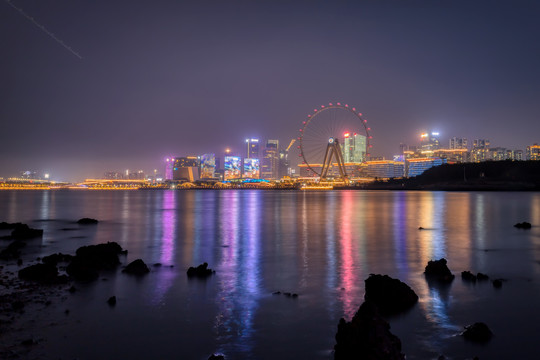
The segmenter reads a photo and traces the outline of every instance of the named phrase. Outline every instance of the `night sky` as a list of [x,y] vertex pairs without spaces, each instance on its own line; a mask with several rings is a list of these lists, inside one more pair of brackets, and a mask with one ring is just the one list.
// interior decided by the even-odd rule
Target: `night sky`
[[[163,170],[163,157],[220,152],[227,146],[240,151],[244,137],[279,139],[285,146],[297,133],[303,120],[315,107],[335,101],[346,102],[361,110],[372,126],[373,155],[390,157],[399,152],[399,143],[418,144],[421,130],[439,130],[444,146],[452,136],[490,139],[493,146],[521,149],[540,140],[540,1],[403,0],[389,1],[163,1],[1,0],[0,5],[0,176],[13,176],[24,170],[47,170],[54,179],[74,180],[103,175],[104,170]],[[10,2],[35,20],[36,24],[11,6]]]

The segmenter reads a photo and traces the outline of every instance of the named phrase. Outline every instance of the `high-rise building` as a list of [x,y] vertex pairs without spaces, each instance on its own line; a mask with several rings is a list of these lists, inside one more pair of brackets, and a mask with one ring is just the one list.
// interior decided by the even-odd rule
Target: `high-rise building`
[[366,160],[367,140],[366,136],[360,135],[356,133],[352,134],[347,131],[344,136],[342,151],[345,164],[346,163],[360,163]]
[[173,180],[174,162],[174,157],[168,157],[167,159],[166,157],[165,168],[165,180]]
[[260,166],[259,159],[255,159],[245,158],[243,164],[243,173],[242,178],[249,179],[259,179],[260,177]]
[[433,132],[429,133],[422,133],[421,136],[421,147],[422,151],[431,151],[436,150],[440,148],[439,133],[437,132]]
[[481,139],[476,139],[473,141],[472,156],[472,161],[474,162],[478,162],[485,161],[489,159],[489,154],[490,142],[489,140]]
[[186,157],[180,157],[174,158],[173,175],[173,180],[182,181],[192,181],[199,180],[199,160],[197,156],[190,156]]
[[279,140],[267,140],[266,145],[263,151],[263,155],[261,160],[261,178],[266,179],[279,179]]
[[253,138],[245,140],[247,153],[246,151],[246,158],[259,159],[259,139]]
[[533,160],[537,161],[540,160],[540,145],[539,145],[535,143],[534,145],[527,146],[526,151],[526,156],[527,160]]
[[201,170],[201,179],[211,179],[215,178],[216,164],[216,159],[215,154],[211,153],[212,154],[206,154],[202,155],[200,160]]
[[468,142],[466,138],[460,138],[454,137],[450,139],[449,144],[449,149],[453,150],[458,149],[467,149],[468,147]]

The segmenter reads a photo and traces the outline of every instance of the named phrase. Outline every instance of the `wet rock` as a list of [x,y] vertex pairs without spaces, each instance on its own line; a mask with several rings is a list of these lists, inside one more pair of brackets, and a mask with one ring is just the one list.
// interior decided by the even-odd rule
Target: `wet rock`
[[115,306],[117,301],[116,296],[112,296],[107,300],[107,304],[110,306]]
[[501,288],[502,286],[502,284],[503,280],[501,279],[494,279],[492,283],[495,288]]
[[23,262],[24,261],[20,258],[18,259],[17,260],[17,264],[18,266],[22,266]]
[[98,224],[98,220],[91,218],[82,218],[77,221],[78,224],[87,225]]
[[280,295],[281,293],[281,291],[276,291],[271,294],[275,295]]
[[122,272],[133,275],[140,276],[144,275],[150,272],[149,268],[148,267],[144,262],[142,259],[136,259],[127,265],[125,269]]
[[19,300],[12,302],[11,305],[12,310],[17,311],[19,311],[23,309],[25,305],[23,301],[17,301]]
[[160,263],[155,263],[154,262],[153,267],[160,267],[163,265]]
[[520,222],[522,223],[517,223],[513,226],[520,229],[531,229],[532,225],[530,223],[526,222]]
[[58,271],[55,265],[47,264],[36,264],[19,270],[18,274],[18,278],[29,281],[34,281],[42,283],[60,283],[65,282],[66,278],[62,276],[58,276]]
[[424,272],[425,276],[437,281],[445,283],[449,283],[452,282],[455,276],[451,272],[447,266],[447,260],[444,258],[440,258],[442,259],[429,261],[426,267]]
[[33,339],[31,338],[29,339],[23,340],[21,343],[21,345],[26,346],[30,346],[38,343]]
[[371,302],[375,304],[383,315],[395,314],[406,310],[413,306],[418,301],[418,297],[414,291],[406,284],[397,279],[392,278],[386,275],[379,275],[371,274],[365,281],[365,294],[364,298],[366,302]]
[[64,262],[67,263],[73,260],[73,256],[68,254],[56,253],[57,254],[52,254],[44,257],[42,258],[42,262],[46,264],[56,265],[60,262]]
[[43,236],[43,230],[41,229],[34,229],[25,224],[18,223],[16,225],[11,233],[11,237],[18,240],[23,240],[41,237]]
[[72,286],[67,290],[71,293],[74,293],[78,290],[73,286]]
[[15,240],[8,245],[7,248],[3,249],[0,253],[0,259],[6,260],[18,258],[21,254],[20,249],[26,246],[26,243],[20,240]]
[[208,264],[206,262],[196,267],[190,267],[187,271],[188,278],[189,277],[196,277],[205,278],[215,273],[213,270],[208,268]]
[[474,282],[474,284],[477,280],[477,276],[473,274],[469,271],[463,271],[461,274],[462,280],[470,282]]
[[419,230],[423,230],[426,229],[420,226],[418,229]]
[[477,280],[480,281],[487,281],[489,278],[490,277],[486,274],[480,273],[480,271],[477,275]]
[[213,354],[207,359],[210,360],[223,360],[225,359],[224,355],[220,354]]
[[406,358],[401,352],[401,340],[390,332],[390,325],[383,319],[374,303],[370,302],[364,302],[354,316],[350,323],[341,318],[338,325],[338,331],[335,338],[337,343],[334,347],[334,359],[377,359],[402,360]]
[[486,324],[481,322],[477,322],[472,325],[466,326],[464,331],[461,335],[466,339],[475,342],[487,342],[492,338],[493,334]]
[[293,298],[298,298],[298,294],[294,293],[290,296]]
[[66,268],[66,272],[71,276],[80,281],[90,281],[98,278],[100,270],[111,270],[117,267],[120,263],[118,255],[124,253],[120,245],[114,242],[109,242],[103,244],[84,246],[78,249],[70,264]]

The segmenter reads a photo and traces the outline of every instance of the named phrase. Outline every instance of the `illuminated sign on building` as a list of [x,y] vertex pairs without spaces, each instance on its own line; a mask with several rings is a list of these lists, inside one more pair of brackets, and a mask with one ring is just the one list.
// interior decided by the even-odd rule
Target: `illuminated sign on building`
[[260,175],[259,170],[259,159],[248,158],[244,158],[244,171],[243,178],[255,179],[259,179]]
[[216,164],[215,158],[215,154],[205,154],[201,156],[201,179],[209,179],[214,178],[215,174]]
[[224,180],[239,179],[241,178],[241,170],[242,164],[241,157],[233,156],[225,156],[224,163]]

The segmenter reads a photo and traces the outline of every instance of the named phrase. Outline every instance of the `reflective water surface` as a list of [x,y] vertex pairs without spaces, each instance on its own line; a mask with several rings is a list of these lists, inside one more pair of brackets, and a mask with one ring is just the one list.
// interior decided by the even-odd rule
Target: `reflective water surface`
[[[408,283],[420,297],[419,303],[408,313],[390,319],[391,331],[401,338],[408,359],[431,359],[443,354],[452,360],[476,357],[488,359],[508,358],[535,359],[540,355],[536,342],[540,334],[540,193],[376,192],[350,191],[317,192],[225,190],[211,191],[0,191],[0,221],[23,221],[45,230],[43,240],[29,246],[24,253],[37,257],[61,251],[72,253],[80,246],[115,241],[130,252],[123,262],[141,258],[148,264],[162,263],[141,280],[116,272],[103,274],[104,280],[89,284],[77,284],[79,290],[36,322],[34,333],[45,338],[36,351],[36,357],[72,359],[164,358],[205,359],[212,353],[223,353],[230,359],[254,359],[331,358],[339,317],[350,319],[363,301],[365,279],[372,273],[388,274]],[[457,276],[451,286],[443,287],[427,283],[422,273],[428,260],[447,257],[449,266]],[[464,326],[479,321],[487,322],[496,337],[486,345],[470,344],[458,335]],[[459,273],[464,270],[487,273],[490,277],[507,279],[502,289],[495,289],[489,282],[473,285],[462,282]],[[217,273],[205,281],[188,279],[185,273],[188,267],[205,262]],[[101,220],[96,227],[82,227],[73,222],[83,216]],[[515,229],[512,224],[527,220],[536,226],[527,231]],[[106,299],[115,294],[119,302],[115,308],[107,307]],[[271,293],[278,291],[300,294],[296,299]],[[67,307],[71,310],[69,317],[62,314]]]

